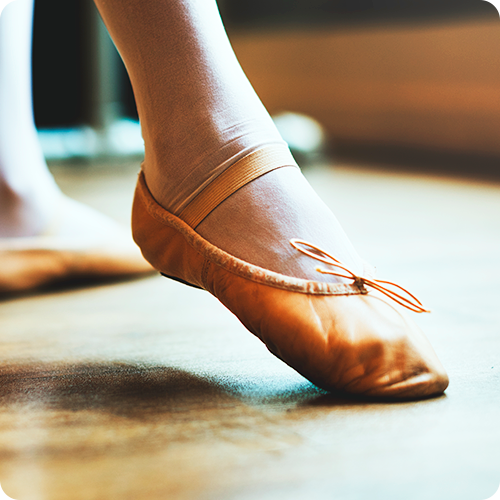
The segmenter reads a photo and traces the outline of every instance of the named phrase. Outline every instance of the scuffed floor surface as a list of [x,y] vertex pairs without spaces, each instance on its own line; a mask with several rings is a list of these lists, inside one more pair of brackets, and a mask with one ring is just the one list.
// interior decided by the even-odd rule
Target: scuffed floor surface
[[[379,276],[408,286],[434,313],[417,317],[450,374],[451,384],[445,397],[416,403],[376,404],[334,397],[322,392],[276,359],[208,294],[155,276],[140,280],[12,298],[0,302],[0,482],[6,494],[17,500],[292,500],[315,499],[354,500],[484,500],[492,496],[500,482],[500,184],[415,174],[398,174],[366,169],[361,166],[312,167],[306,174],[328,204],[334,209],[362,256],[377,266]],[[137,167],[126,163],[123,167],[55,168],[55,173],[64,191],[127,223]]]

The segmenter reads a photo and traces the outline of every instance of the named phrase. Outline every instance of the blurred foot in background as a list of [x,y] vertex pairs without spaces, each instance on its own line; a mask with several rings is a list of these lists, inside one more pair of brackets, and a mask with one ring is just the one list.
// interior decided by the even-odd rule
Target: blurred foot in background
[[70,282],[75,279],[98,280],[139,274],[151,271],[151,267],[142,258],[128,231],[107,217],[88,207],[68,198],[60,191],[47,167],[38,139],[33,117],[31,79],[31,51],[33,0],[16,0],[5,7],[0,17],[0,275],[0,293],[30,290],[55,283]]

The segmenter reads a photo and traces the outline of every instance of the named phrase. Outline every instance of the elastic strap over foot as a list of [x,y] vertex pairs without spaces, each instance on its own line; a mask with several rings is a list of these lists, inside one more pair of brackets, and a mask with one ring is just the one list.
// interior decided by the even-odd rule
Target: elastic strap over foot
[[287,146],[280,144],[273,144],[252,152],[235,163],[222,173],[192,200],[178,216],[192,228],[197,227],[209,213],[235,192],[245,185],[259,177],[273,170],[287,166],[298,167]]

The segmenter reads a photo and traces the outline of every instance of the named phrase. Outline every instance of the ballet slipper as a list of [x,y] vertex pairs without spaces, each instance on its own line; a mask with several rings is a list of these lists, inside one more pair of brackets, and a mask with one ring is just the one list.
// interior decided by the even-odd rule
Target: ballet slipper
[[[375,280],[367,267],[362,277],[353,274],[332,256],[309,243],[296,240],[291,242],[295,249],[323,263],[318,272],[339,275],[344,281],[337,283],[307,280],[282,275],[256,266],[235,257],[212,245],[193,229],[216,206],[242,185],[270,169],[292,164],[273,159],[273,154],[257,153],[238,162],[210,185],[178,216],[171,214],[155,201],[147,186],[144,174],[140,173],[133,204],[132,225],[134,238],[148,261],[165,276],[208,291],[237,316],[246,328],[264,342],[270,351],[319,387],[329,390],[389,399],[417,399],[441,394],[448,386],[448,378],[431,346],[421,331],[401,310],[396,302],[418,312],[426,311],[417,299],[396,285]],[[272,159],[270,167],[263,166],[262,158]]]
[[90,208],[66,197],[62,197],[58,211],[59,217],[42,235],[30,237],[18,237],[0,238],[0,291],[2,295],[39,289],[54,284],[68,284],[79,281],[89,282],[130,277],[153,272],[152,268],[144,259],[128,232],[114,221]]

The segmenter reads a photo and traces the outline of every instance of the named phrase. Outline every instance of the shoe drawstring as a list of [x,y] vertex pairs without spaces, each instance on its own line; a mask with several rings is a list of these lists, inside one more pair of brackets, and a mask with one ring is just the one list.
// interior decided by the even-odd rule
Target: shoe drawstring
[[[305,241],[298,239],[293,239],[289,242],[296,250],[316,260],[344,271],[346,274],[317,267],[316,270],[321,273],[353,280],[353,284],[361,291],[366,291],[366,285],[382,293],[400,305],[416,313],[430,313],[416,297],[403,287],[391,282],[367,278],[357,275],[346,267],[337,259],[325,251],[314,245]],[[404,293],[403,295],[388,287],[396,288]]]

